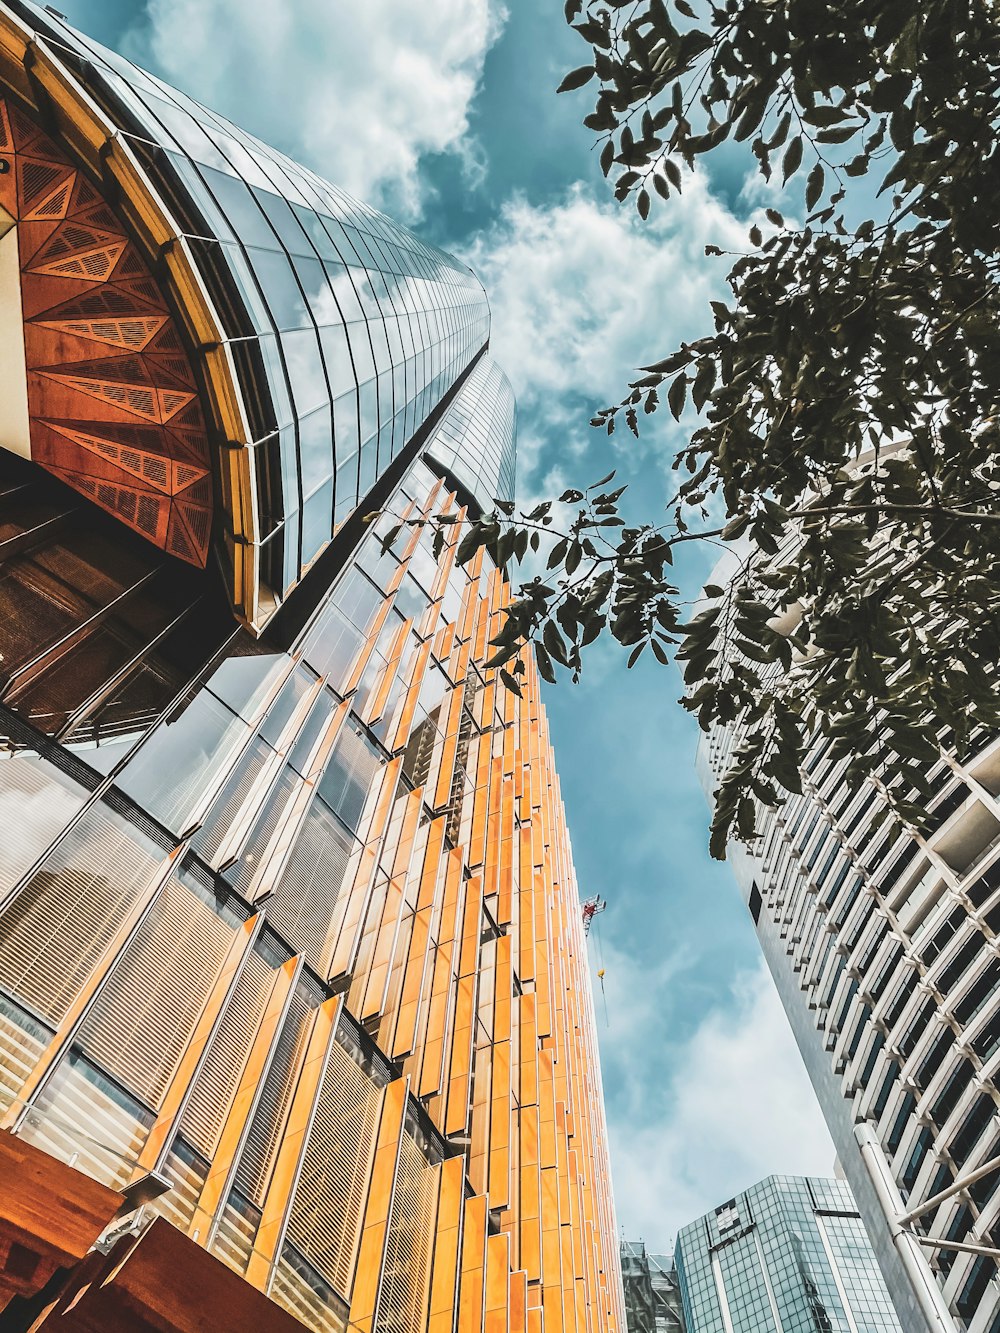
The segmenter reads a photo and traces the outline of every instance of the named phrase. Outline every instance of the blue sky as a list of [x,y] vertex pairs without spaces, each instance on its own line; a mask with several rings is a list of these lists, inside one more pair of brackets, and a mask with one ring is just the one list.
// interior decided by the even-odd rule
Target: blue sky
[[[707,242],[739,244],[752,211],[771,201],[745,183],[745,158],[733,151],[645,223],[615,205],[599,171],[590,133],[580,125],[588,93],[554,96],[563,72],[585,61],[586,47],[564,24],[560,1],[415,0],[271,0],[259,6],[233,0],[57,0],[71,22],[120,50],[474,264],[491,294],[494,351],[510,375],[519,399],[519,484],[524,500],[618,469],[636,513],[655,520],[665,492],[667,464],[682,434],[662,413],[653,418],[639,442],[594,433],[586,424],[595,409],[618,400],[634,367],[708,328],[708,300],[721,286],[724,270],[702,253]],[[771,1171],[830,1173],[833,1151],[729,871],[707,858],[707,808],[694,776],[696,728],[675,703],[681,687],[677,673],[645,662],[629,673],[614,645],[598,644],[581,685],[549,688],[546,693],[582,892],[606,896],[609,906],[592,935],[592,965],[606,970],[607,1017],[598,1009],[619,1221],[626,1234],[665,1249],[680,1226]],[[691,557],[684,574],[694,591],[710,571],[709,554]]]

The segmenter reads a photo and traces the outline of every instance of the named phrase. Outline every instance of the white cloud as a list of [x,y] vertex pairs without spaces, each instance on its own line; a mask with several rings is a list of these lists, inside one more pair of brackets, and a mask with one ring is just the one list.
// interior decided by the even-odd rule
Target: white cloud
[[[656,204],[647,223],[640,222],[632,206],[596,201],[579,185],[553,206],[534,206],[520,198],[506,203],[495,226],[476,237],[463,255],[483,279],[492,304],[491,350],[511,378],[527,430],[519,435],[519,475],[528,481],[543,455],[542,440],[558,444],[559,461],[584,448],[590,411],[618,401],[637,367],[671,351],[678,341],[712,330],[709,299],[723,295],[726,262],[705,257],[706,243],[738,249],[745,245],[747,227],[713,197],[702,174],[688,179],[683,195]],[[663,429],[664,411],[655,421]]]
[[[654,1251],[671,1249],[677,1229],[771,1173],[832,1175],[835,1153],[779,1000],[764,965],[735,977],[731,994],[718,997],[681,1048],[669,1047],[669,1065],[660,1080],[653,1069],[671,995],[677,996],[679,970],[697,971],[697,959],[669,958],[659,974],[644,974],[640,986],[623,959],[609,958],[606,981],[611,1029],[601,1034],[603,1076],[608,1097],[612,1163],[618,1220],[628,1238],[643,1238]],[[645,1060],[635,1033],[644,1032]]]
[[419,5],[400,0],[273,0],[257,5],[241,0],[149,0],[148,23],[131,31],[130,53],[223,114],[303,160],[352,194],[416,217],[421,209],[419,162],[427,154],[457,151],[475,179],[479,154],[468,138],[469,108],[481,78],[486,52],[500,34],[506,15],[496,0],[441,0]]

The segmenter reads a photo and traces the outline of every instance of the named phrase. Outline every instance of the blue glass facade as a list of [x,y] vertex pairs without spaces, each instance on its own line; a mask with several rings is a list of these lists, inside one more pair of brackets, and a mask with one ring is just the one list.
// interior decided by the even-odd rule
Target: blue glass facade
[[[78,33],[52,12],[21,2],[12,7],[41,34],[55,57],[81,78],[144,179],[144,186],[169,212],[172,250],[186,262],[211,300],[219,344],[235,381],[243,438],[232,438],[232,422],[217,443],[238,483],[222,488],[219,545],[252,550],[251,586],[233,596],[248,623],[260,628],[298,581],[488,343],[489,307],[480,282],[466,266],[126,60]],[[513,495],[513,449],[498,457],[462,458],[463,480],[482,503]]]
[[773,1175],[679,1231],[674,1258],[688,1333],[901,1333],[901,1329],[850,1190],[844,1181]]

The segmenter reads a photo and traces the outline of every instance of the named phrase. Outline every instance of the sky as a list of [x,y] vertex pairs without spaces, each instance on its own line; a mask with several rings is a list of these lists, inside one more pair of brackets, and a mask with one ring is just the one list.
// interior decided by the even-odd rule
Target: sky
[[[519,403],[518,488],[523,502],[597,479],[614,467],[629,489],[632,515],[659,521],[672,456],[692,422],[672,423],[664,410],[645,424],[638,443],[622,431],[611,440],[587,426],[595,410],[620,400],[636,367],[668,354],[680,339],[711,331],[708,299],[722,294],[724,267],[703,255],[706,243],[739,245],[751,219],[766,203],[740,152],[727,151],[667,206],[656,203],[647,223],[615,202],[600,173],[591,133],[580,122],[589,109],[588,90],[556,97],[562,74],[587,60],[587,47],[564,23],[561,0],[363,0],[267,0],[57,0],[70,21],[471,263],[487,286],[493,317],[491,349],[511,378]],[[546,699],[582,895],[601,894],[609,904],[590,936],[592,972],[604,967],[606,998],[596,995],[618,1221],[623,1234],[656,1250],[671,1249],[677,1229],[772,1172],[831,1175],[835,1154],[730,871],[707,857],[708,808],[694,775],[696,724],[678,707],[678,673],[644,660],[630,673],[615,645],[597,642],[580,685],[546,687]],[[694,592],[710,572],[711,553],[692,555],[681,573]]]

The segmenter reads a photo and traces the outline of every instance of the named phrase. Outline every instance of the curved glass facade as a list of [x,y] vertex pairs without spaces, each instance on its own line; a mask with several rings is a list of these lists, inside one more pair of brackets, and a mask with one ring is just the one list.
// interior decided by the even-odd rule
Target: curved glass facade
[[[174,245],[180,247],[213,302],[217,341],[225,346],[240,397],[243,439],[227,433],[217,447],[240,456],[220,465],[239,469],[244,482],[233,498],[224,484],[221,542],[250,547],[249,588],[235,594],[249,623],[261,627],[394,459],[407,449],[415,434],[488,341],[489,315],[485,292],[468,268],[179,92],[76,32],[52,12],[21,2],[8,6],[43,39],[45,52],[95,99],[107,121],[105,131],[126,146],[148,192],[168,209]],[[511,485],[512,458],[490,463],[486,475]]]
[[509,501],[514,499],[516,422],[513,390],[504,372],[491,358],[485,357],[477,364],[457,401],[426,444],[426,454],[484,511],[490,511],[496,499]]

